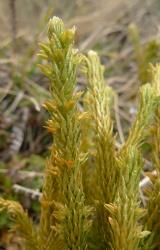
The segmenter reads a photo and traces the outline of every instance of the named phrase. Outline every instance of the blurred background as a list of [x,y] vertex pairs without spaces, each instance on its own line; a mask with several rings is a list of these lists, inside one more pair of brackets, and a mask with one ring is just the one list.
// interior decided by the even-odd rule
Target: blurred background
[[[18,200],[28,210],[31,217],[38,223],[40,209],[39,200],[43,179],[43,172],[48,151],[51,139],[44,127],[48,115],[42,106],[45,100],[49,98],[48,81],[41,73],[37,65],[41,62],[37,55],[39,50],[38,43],[46,40],[46,25],[50,17],[57,15],[63,19],[67,27],[77,26],[76,45],[80,51],[85,53],[90,49],[97,50],[105,67],[105,74],[106,84],[111,85],[117,94],[113,115],[114,123],[114,129],[117,134],[117,147],[120,147],[127,135],[130,126],[135,116],[137,108],[138,90],[141,85],[150,81],[151,77],[150,68],[150,63],[160,62],[160,0],[72,0],[0,0],[0,194],[3,198]],[[10,221],[5,213],[0,213],[0,250],[15,250],[22,249],[18,235],[10,231]],[[80,74],[78,76],[78,86],[85,90],[86,82]],[[147,156],[144,171],[153,170],[148,157]],[[143,146],[150,152],[149,145],[147,144]]]

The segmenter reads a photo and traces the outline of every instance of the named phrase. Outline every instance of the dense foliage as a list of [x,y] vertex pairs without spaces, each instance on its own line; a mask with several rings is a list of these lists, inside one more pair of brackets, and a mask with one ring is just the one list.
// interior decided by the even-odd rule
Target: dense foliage
[[[140,89],[139,106],[135,120],[132,125],[128,137],[119,150],[116,145],[111,111],[116,99],[116,93],[109,87],[105,85],[104,76],[104,69],[96,52],[90,50],[87,55],[83,55],[74,47],[75,33],[75,28],[65,29],[63,22],[57,17],[53,17],[48,23],[48,42],[40,44],[41,49],[39,55],[43,59],[40,67],[44,75],[49,79],[51,96],[44,105],[51,117],[45,125],[54,138],[50,151],[50,155],[46,163],[41,201],[41,214],[39,226],[35,225],[19,203],[0,198],[1,211],[6,210],[15,224],[24,242],[26,250],[63,250],[98,249],[131,250],[142,249],[147,250],[160,248],[160,241],[158,236],[160,215],[159,216],[160,203],[159,205],[160,181],[159,172],[160,168],[159,155],[160,102],[159,98],[160,92],[160,68],[158,64],[151,68],[152,72],[151,83],[144,84]],[[153,155],[153,162],[156,168],[156,175],[151,186],[147,189],[148,201],[146,207],[141,204],[139,189],[140,175],[143,165],[143,146],[149,137]],[[76,90],[77,71],[80,67],[82,73],[87,79],[87,92]]]

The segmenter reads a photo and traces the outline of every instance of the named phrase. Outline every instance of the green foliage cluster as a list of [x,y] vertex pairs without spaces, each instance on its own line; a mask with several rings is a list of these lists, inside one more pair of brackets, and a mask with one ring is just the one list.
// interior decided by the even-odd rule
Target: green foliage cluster
[[133,23],[131,24],[130,24],[128,29],[129,39],[131,42],[133,46],[134,58],[137,64],[138,70],[138,77],[141,84],[144,84],[151,81],[152,77],[152,75],[151,64],[155,65],[159,60],[160,52],[160,45],[159,41],[155,39],[151,39],[151,40],[143,44],[141,43],[140,34],[138,27]]
[[[41,49],[40,56],[45,60],[40,66],[42,71],[50,81],[51,98],[44,105],[51,115],[46,125],[53,137],[50,154],[46,164],[41,203],[41,214],[39,226],[35,225],[19,203],[0,198],[0,205],[1,211],[7,211],[21,235],[27,250],[67,250],[102,249],[117,250],[155,250],[160,248],[159,230],[160,188],[160,162],[159,155],[160,147],[159,143],[160,115],[159,97],[160,93],[160,64],[152,68],[152,82],[144,85],[140,88],[139,108],[134,122],[130,130],[129,135],[122,147],[117,149],[113,132],[113,122],[111,116],[111,109],[114,101],[115,93],[111,88],[105,85],[103,74],[104,69],[97,54],[90,50],[87,56],[82,55],[74,48],[75,28],[66,29],[61,19],[55,17],[49,21],[48,30],[48,42],[40,44]],[[139,190],[140,175],[143,165],[142,147],[149,135],[152,139],[153,159],[157,172],[152,185],[148,191],[148,202],[146,208],[141,208]],[[80,91],[75,91],[78,65],[83,65],[82,71],[86,77],[88,83],[85,95]],[[79,101],[83,102],[83,110],[79,109]]]

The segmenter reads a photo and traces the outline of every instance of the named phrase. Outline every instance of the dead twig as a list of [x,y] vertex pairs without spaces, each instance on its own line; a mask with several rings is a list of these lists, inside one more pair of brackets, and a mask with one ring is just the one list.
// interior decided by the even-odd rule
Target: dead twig
[[14,184],[13,187],[14,192],[17,193],[23,194],[27,196],[28,197],[29,197],[34,200],[40,200],[41,196],[42,198],[42,193],[37,190],[35,190],[28,188],[22,186],[17,184]]

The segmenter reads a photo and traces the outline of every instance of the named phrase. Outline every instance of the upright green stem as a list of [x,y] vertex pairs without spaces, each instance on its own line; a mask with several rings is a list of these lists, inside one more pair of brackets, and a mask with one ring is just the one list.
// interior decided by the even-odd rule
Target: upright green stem
[[[81,59],[77,51],[73,48],[75,29],[65,30],[63,22],[59,18],[55,17],[49,21],[48,35],[49,41],[47,44],[42,44],[41,56],[49,61],[47,65],[41,65],[41,68],[44,73],[51,81],[51,88],[52,100],[46,103],[46,107],[49,111],[51,115],[51,119],[48,122],[48,129],[54,134],[53,138],[54,142],[52,148],[52,155],[48,169],[44,186],[43,193],[41,224],[42,236],[44,231],[45,220],[48,220],[45,234],[46,236],[50,234],[51,230],[55,231],[64,245],[64,249],[77,250],[87,248],[86,236],[90,223],[88,216],[90,213],[90,209],[85,206],[85,199],[82,185],[81,166],[86,159],[86,155],[83,155],[80,150],[81,136],[80,121],[83,117],[78,110],[77,105],[80,95],[80,93],[75,93],[76,77],[77,67]],[[58,190],[58,196],[54,194],[52,190]],[[54,188],[55,182],[58,188],[59,189]],[[53,204],[54,209],[50,210],[51,206]],[[57,181],[53,182],[56,176]],[[52,220],[53,216],[56,220]]]

